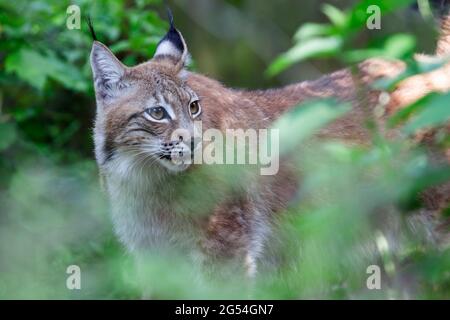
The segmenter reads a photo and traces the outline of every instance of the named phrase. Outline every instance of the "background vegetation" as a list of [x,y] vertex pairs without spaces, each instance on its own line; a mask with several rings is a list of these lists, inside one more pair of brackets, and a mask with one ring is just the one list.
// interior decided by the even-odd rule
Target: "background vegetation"
[[[152,57],[157,43],[168,27],[162,3],[158,1],[41,1],[0,1],[0,298],[139,298],[144,294],[158,298],[427,298],[450,298],[450,252],[446,244],[433,237],[434,222],[448,218],[449,209],[431,221],[422,221],[420,191],[450,180],[449,165],[432,163],[424,150],[411,143],[410,137],[420,129],[433,127],[436,133],[433,144],[439,151],[450,147],[449,135],[443,128],[450,117],[450,95],[432,95],[393,117],[392,124],[402,127],[403,136],[397,141],[386,141],[378,133],[379,128],[373,127],[373,144],[369,147],[351,147],[335,142],[325,142],[301,148],[301,164],[305,168],[304,187],[291,209],[293,218],[285,225],[293,243],[300,238],[301,248],[291,246],[301,258],[279,275],[261,275],[253,289],[242,290],[242,286],[232,281],[207,283],[191,282],[192,266],[175,256],[155,256],[146,267],[144,280],[138,276],[134,263],[114,237],[105,199],[99,186],[91,136],[95,107],[88,57],[92,41],[83,22],[80,30],[66,29],[67,7],[73,3],[80,6],[82,18],[92,16],[99,37],[129,66]],[[436,34],[426,1],[421,1],[422,16],[408,9],[412,1],[375,1],[383,10],[382,29],[370,31],[365,28],[365,9],[372,1],[258,1],[254,0],[206,1],[171,1],[177,27],[183,32],[194,60],[194,69],[216,78],[233,87],[264,88],[314,78],[374,55],[399,58],[408,63],[408,73],[419,73],[431,68],[412,61],[413,52],[433,52]],[[347,107],[332,101],[311,102],[281,119],[282,137],[289,137],[284,152],[295,150],[317,128],[346,112]],[[366,290],[367,265],[379,264],[383,271],[383,290]],[[66,290],[66,267],[72,264],[80,265],[82,272],[82,290]],[[381,82],[378,86],[389,90],[393,83]]]

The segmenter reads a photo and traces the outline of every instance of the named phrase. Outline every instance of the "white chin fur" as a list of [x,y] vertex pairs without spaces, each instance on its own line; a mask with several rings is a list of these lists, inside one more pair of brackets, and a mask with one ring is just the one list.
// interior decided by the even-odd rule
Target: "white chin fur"
[[166,168],[169,172],[176,173],[181,172],[187,169],[190,165],[190,164],[183,163],[179,164],[176,164],[169,160],[164,159],[160,159],[159,162],[162,166]]

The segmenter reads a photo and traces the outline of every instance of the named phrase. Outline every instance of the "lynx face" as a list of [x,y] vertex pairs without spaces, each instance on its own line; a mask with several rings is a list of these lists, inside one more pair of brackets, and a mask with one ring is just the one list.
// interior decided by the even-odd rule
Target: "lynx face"
[[166,36],[162,39],[152,60],[134,67],[126,67],[115,57],[107,47],[98,42],[94,42],[91,54],[91,65],[94,77],[97,105],[97,117],[95,129],[95,143],[97,160],[100,166],[106,165],[109,161],[120,158],[120,163],[127,163],[131,166],[141,168],[152,165],[159,165],[171,172],[177,172],[187,169],[191,162],[191,146],[193,142],[195,120],[200,120],[202,111],[198,95],[182,80],[183,69],[187,54],[186,45],[180,33],[172,26]]

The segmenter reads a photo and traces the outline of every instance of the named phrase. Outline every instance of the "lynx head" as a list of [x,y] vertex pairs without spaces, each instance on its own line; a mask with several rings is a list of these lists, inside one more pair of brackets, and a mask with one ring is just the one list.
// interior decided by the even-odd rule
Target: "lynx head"
[[154,56],[151,60],[133,67],[128,67],[122,64],[107,47],[98,41],[94,41],[91,53],[91,65],[93,73],[97,107],[97,117],[95,127],[95,147],[97,161],[101,167],[114,160],[129,164],[127,169],[136,166],[141,168],[148,167],[152,170],[174,172],[182,171],[189,167],[191,156],[191,139],[194,135],[194,121],[200,119],[202,113],[199,98],[193,90],[187,86],[183,76],[186,76],[185,66],[188,55],[186,44],[181,34],[173,25],[172,20],[170,30],[159,43]]

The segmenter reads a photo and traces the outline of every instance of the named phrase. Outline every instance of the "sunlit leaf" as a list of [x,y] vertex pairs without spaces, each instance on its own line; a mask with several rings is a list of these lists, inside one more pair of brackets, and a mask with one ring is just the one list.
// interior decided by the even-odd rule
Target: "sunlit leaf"
[[343,42],[341,37],[336,36],[332,36],[330,37],[309,39],[298,43],[292,48],[277,58],[269,67],[266,72],[270,76],[276,75],[293,64],[305,60],[309,58],[331,56],[337,53],[341,47]]
[[333,99],[328,99],[326,100],[321,100],[308,102],[298,106],[275,122],[272,127],[280,129],[280,150],[281,154],[291,151],[295,146],[299,142],[315,133],[320,128],[331,121],[346,113],[349,109],[349,103],[340,103]]
[[396,34],[391,36],[385,41],[383,51],[382,57],[394,59],[404,58],[411,55],[415,49],[416,41],[413,35],[407,34]]
[[413,113],[423,109],[424,108],[426,108],[429,103],[433,98],[435,94],[430,94],[420,99],[414,103],[406,107],[402,108],[389,118],[388,123],[388,124],[391,128],[407,120]]
[[322,10],[324,13],[336,27],[343,27],[347,24],[348,20],[348,17],[346,13],[335,7],[329,4],[324,4],[322,8]]
[[387,38],[380,47],[372,47],[364,49],[347,50],[342,54],[345,61],[353,63],[362,61],[371,58],[400,59],[407,57],[412,56],[416,45],[415,39],[412,35],[404,34],[396,34]]
[[426,106],[419,111],[411,121],[411,122],[406,125],[403,130],[407,133],[413,133],[420,129],[432,127],[445,124],[450,120],[450,93],[445,94],[433,96],[428,102]]
[[317,37],[322,36],[326,36],[331,35],[331,34],[334,29],[333,27],[327,24],[309,23],[305,23],[298,29],[294,36],[294,40],[297,42],[308,40],[308,39]]

